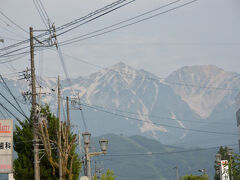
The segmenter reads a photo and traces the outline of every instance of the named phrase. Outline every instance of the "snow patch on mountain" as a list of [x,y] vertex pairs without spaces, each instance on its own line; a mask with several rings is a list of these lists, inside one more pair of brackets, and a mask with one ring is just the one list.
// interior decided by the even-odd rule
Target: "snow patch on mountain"
[[188,103],[191,109],[193,110],[203,118],[207,118],[212,113],[216,106],[222,102],[226,97],[231,96],[231,98],[228,98],[228,106],[236,102],[232,96],[233,92],[232,89],[236,88],[240,88],[240,77],[237,73],[225,72],[224,70],[212,65],[206,65],[202,66],[190,66],[184,67],[174,72],[167,78],[165,82],[170,85],[177,94],[180,95],[183,100]]

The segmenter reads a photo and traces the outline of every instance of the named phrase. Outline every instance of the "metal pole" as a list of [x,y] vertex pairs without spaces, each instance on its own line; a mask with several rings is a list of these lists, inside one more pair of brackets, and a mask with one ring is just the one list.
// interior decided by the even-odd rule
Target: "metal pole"
[[[59,134],[58,143],[59,147],[61,147],[61,113],[60,109],[61,105],[60,96],[61,95],[60,88],[60,78],[58,75],[58,112],[59,128]],[[60,148],[59,150],[59,180],[62,180],[62,156]]]
[[33,143],[34,149],[34,176],[35,180],[40,180],[40,174],[39,157],[39,148],[37,132],[38,119],[36,115],[37,102],[36,99],[36,78],[35,73],[34,56],[34,48],[33,33],[33,29],[34,28],[30,27],[30,48],[31,66],[31,73],[32,97],[32,111],[33,129],[33,133],[34,139]]
[[85,147],[86,162],[87,176],[89,179],[90,180],[91,180],[91,166],[90,162],[89,149],[89,144],[86,144]]
[[178,180],[178,166],[176,166],[176,170],[177,180]]
[[69,129],[70,129],[70,118],[69,105],[69,97],[66,97],[67,105],[67,121]]
[[97,175],[96,171],[97,172],[96,162],[95,160],[95,166],[94,177],[98,178],[97,177],[96,173]]
[[231,180],[233,180],[233,176],[232,167],[232,155],[230,155],[230,157],[231,169],[230,168],[231,172]]

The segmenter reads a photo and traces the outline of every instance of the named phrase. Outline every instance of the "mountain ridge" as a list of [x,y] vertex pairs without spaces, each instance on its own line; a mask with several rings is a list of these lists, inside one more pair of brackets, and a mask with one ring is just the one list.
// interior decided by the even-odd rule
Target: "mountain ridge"
[[[189,142],[194,142],[193,138],[199,138],[203,137],[194,135],[187,129],[207,129],[210,131],[216,131],[221,130],[225,132],[224,128],[218,129],[217,124],[213,126],[209,126],[208,122],[235,122],[234,101],[237,92],[228,91],[220,88],[239,88],[239,75],[236,73],[228,73],[217,67],[212,65],[202,66],[184,67],[177,70],[168,76],[164,81],[153,74],[144,70],[137,70],[121,62],[112,66],[100,70],[86,77],[81,77],[72,79],[73,88],[69,86],[70,83],[66,80],[61,80],[63,97],[68,96],[74,99],[81,98],[82,106],[85,116],[87,125],[92,132],[96,132],[97,135],[114,132],[118,134],[135,135],[133,134],[142,135],[157,139],[164,143],[172,144],[186,140],[190,138]],[[41,96],[42,103],[49,103],[54,113],[56,110],[56,79],[52,78],[38,78],[38,83],[43,87],[41,92],[46,93]],[[77,111],[72,111],[72,117],[73,125],[77,125],[84,131],[82,120]],[[197,104],[203,112],[207,111],[207,116],[201,116],[201,111],[197,113],[191,103]],[[235,126],[231,125],[226,129],[230,132],[235,131]],[[19,87],[15,92],[20,94],[21,89]],[[184,84],[174,84],[174,83],[184,82]],[[91,107],[84,106],[84,102],[86,104]],[[72,107],[78,110],[79,107]],[[14,87],[16,83],[12,81]],[[202,123],[206,123],[205,127]],[[208,72],[210,70],[215,72]]]

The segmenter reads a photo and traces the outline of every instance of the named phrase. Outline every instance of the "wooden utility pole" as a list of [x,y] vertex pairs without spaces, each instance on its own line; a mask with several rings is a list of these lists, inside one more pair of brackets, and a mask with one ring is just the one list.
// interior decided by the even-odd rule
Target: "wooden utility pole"
[[69,128],[70,130],[70,118],[69,105],[69,97],[66,97],[67,107],[67,125]]
[[[61,113],[60,109],[61,105],[61,99],[60,84],[60,78],[58,75],[58,114],[59,126],[59,130],[58,134],[59,133],[58,143],[59,145],[57,146],[61,147]],[[59,151],[59,180],[62,180],[62,156],[60,148]]]
[[36,98],[37,94],[36,89],[36,78],[35,74],[34,55],[34,44],[33,29],[34,28],[30,27],[30,47],[31,65],[31,77],[32,95],[32,115],[31,113],[33,124],[33,141],[34,151],[33,149],[34,155],[34,176],[35,180],[40,180],[40,169],[39,162],[40,164],[39,157],[39,148],[37,131],[38,125],[38,120],[36,112],[37,108],[37,102]]

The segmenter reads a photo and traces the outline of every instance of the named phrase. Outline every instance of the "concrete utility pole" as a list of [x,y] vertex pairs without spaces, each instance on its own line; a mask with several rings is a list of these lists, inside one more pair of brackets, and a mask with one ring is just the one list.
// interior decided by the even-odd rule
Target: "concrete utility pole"
[[[60,82],[60,78],[58,75],[58,111],[59,127],[59,139],[58,137],[59,148],[61,145],[61,110],[60,112],[61,103],[60,99],[61,99]],[[59,151],[59,180],[62,180],[62,156],[60,148]]]
[[38,120],[36,112],[37,108],[37,102],[36,98],[37,94],[36,89],[36,78],[35,74],[34,55],[34,44],[33,29],[34,28],[30,27],[30,47],[31,65],[31,76],[32,94],[32,111],[33,129],[33,134],[34,138],[33,142],[34,150],[33,149],[34,155],[34,176],[35,180],[40,180],[40,176],[39,155],[39,150],[38,137],[37,132]]

